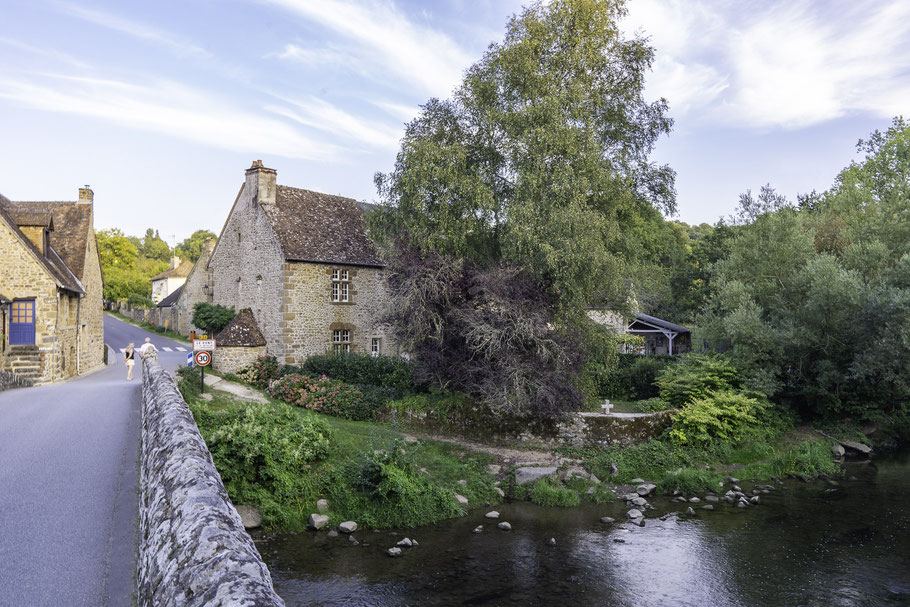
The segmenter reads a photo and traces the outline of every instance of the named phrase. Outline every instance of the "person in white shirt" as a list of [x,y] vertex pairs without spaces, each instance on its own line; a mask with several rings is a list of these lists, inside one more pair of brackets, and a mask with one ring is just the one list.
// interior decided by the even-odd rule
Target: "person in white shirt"
[[149,350],[157,350],[154,345],[150,343],[150,338],[146,337],[143,345],[139,349],[140,357],[145,358]]

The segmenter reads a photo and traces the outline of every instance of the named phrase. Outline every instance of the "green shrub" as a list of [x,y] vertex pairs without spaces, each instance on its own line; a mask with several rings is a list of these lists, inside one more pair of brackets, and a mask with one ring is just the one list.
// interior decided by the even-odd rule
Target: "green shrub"
[[353,386],[323,377],[318,380],[312,380],[310,384],[301,389],[299,397],[296,404],[303,407],[329,415],[359,421],[371,419],[374,412],[370,405],[364,398],[362,393]]
[[131,294],[127,300],[128,305],[132,309],[147,309],[154,308],[155,304],[149,298],[142,295],[135,294]]
[[657,378],[656,382],[660,389],[660,397],[671,404],[673,408],[680,408],[692,401],[705,398],[713,392],[738,390],[741,386],[740,374],[728,357],[690,353],[681,357],[662,371]]
[[444,392],[435,390],[428,393],[414,394],[387,403],[388,407],[402,413],[409,412],[417,413],[432,412],[443,417],[456,410],[465,406],[469,406],[473,402],[468,395],[458,392]]
[[268,405],[250,405],[214,411],[200,403],[190,408],[212,455],[213,460],[232,499],[244,499],[262,489],[274,496],[293,496],[301,493],[299,484],[306,473],[309,465],[322,459],[328,454],[333,442],[332,432],[326,423],[311,416],[302,417],[287,408]]
[[722,479],[719,475],[703,468],[683,468],[674,472],[667,472],[657,483],[659,492],[670,493],[674,491],[689,495],[705,491],[716,491]]
[[386,356],[372,356],[368,354],[347,353],[310,356],[300,368],[302,373],[314,376],[325,376],[352,384],[379,386],[397,389],[402,395],[415,390],[413,375],[413,363],[401,358]]
[[750,428],[758,423],[757,416],[761,415],[766,405],[760,401],[735,392],[725,391],[705,395],[690,402],[677,413],[673,415],[673,420],[669,435],[675,444],[690,444],[703,445],[717,440],[731,442],[741,439]]
[[272,397],[290,404],[297,404],[300,397],[301,390],[307,389],[316,382],[312,378],[299,374],[289,374],[274,380],[268,386],[267,393]]
[[658,355],[618,354],[614,365],[602,383],[600,396],[626,400],[637,400],[653,398],[659,395],[659,389],[655,382],[660,372],[668,366],[674,357]]
[[212,337],[223,329],[233,320],[235,313],[233,306],[227,307],[216,304],[211,304],[204,302],[195,303],[193,307],[192,324],[208,333],[209,337]]
[[237,375],[246,383],[259,389],[267,389],[272,380],[275,379],[279,371],[279,365],[275,357],[268,356],[264,357],[259,357],[256,361],[244,368],[238,371]]
[[645,400],[641,400],[636,403],[639,408],[642,412],[658,412],[667,410],[672,408],[671,404],[659,397],[655,397]]
[[202,379],[201,368],[194,365],[194,367],[182,366],[177,369],[177,387],[183,397],[185,402],[190,403],[198,398],[201,392],[202,386]]
[[561,486],[557,481],[550,478],[542,478],[532,484],[528,491],[528,495],[531,502],[542,506],[553,507],[572,507],[576,506],[581,502],[578,493],[571,489]]

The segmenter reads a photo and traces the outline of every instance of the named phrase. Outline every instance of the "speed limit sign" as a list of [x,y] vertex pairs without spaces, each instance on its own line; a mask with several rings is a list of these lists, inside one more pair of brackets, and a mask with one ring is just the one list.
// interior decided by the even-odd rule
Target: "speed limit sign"
[[197,351],[194,356],[195,363],[201,367],[208,366],[211,362],[211,353],[206,351]]

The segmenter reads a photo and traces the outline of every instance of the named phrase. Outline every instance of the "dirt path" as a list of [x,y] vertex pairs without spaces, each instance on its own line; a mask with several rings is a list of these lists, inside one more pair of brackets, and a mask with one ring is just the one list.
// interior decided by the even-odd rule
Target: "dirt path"
[[576,464],[579,460],[567,459],[556,452],[493,446],[489,445],[446,436],[408,433],[404,433],[405,438],[410,441],[421,440],[431,440],[459,446],[467,450],[484,453],[496,458],[500,464],[514,466],[559,466],[565,463]]

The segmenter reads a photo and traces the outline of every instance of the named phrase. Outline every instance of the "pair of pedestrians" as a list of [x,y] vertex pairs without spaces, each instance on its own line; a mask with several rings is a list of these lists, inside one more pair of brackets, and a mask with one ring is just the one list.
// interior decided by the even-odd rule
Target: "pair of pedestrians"
[[[127,369],[127,380],[132,380],[132,372],[135,362],[135,343],[130,343],[124,352],[124,358]],[[140,358],[144,358],[150,349],[155,349],[154,345],[150,343],[150,338],[146,337],[143,345],[139,349]]]

